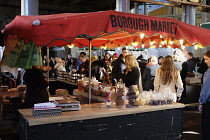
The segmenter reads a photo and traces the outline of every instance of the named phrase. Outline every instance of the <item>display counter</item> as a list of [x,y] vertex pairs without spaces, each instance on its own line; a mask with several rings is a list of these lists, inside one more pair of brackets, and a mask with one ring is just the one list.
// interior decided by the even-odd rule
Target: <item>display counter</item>
[[99,103],[95,104],[81,104],[81,110],[77,111],[62,112],[61,116],[46,117],[38,118],[32,118],[32,109],[19,109],[19,134],[21,140],[42,140],[46,139],[57,140],[65,140],[69,139],[74,140],[83,140],[87,139],[96,140],[106,140],[111,139],[120,140],[125,139],[129,140],[140,139],[181,139],[182,129],[182,116],[184,105],[179,103],[175,103],[166,105],[152,106],[140,106],[132,108],[127,108],[123,107],[119,108],[106,108],[104,103]]
[[[81,91],[77,89],[74,89],[73,94],[75,96],[78,98],[81,104],[87,104],[88,102],[88,92]],[[91,95],[91,103],[105,103],[106,101],[105,97],[93,95]]]
[[49,82],[49,91],[51,95],[55,95],[55,91],[58,89],[67,89],[70,95],[74,94],[73,93],[73,90],[78,88],[77,83],[73,83],[66,80],[60,80],[54,79],[50,79]]

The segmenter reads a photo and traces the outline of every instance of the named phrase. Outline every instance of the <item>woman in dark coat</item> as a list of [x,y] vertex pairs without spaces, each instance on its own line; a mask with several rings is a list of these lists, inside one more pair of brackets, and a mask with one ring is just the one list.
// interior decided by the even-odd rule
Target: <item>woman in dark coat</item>
[[141,74],[139,66],[137,61],[135,57],[131,54],[130,54],[125,57],[125,61],[126,67],[125,72],[122,79],[126,86],[127,87],[129,87],[133,85],[137,85],[141,94],[142,90],[143,91],[142,89]]
[[47,102],[49,101],[49,98],[48,93],[46,88],[48,87],[48,83],[44,78],[43,74],[43,70],[47,71],[48,71],[52,68],[50,67],[44,68],[42,69],[44,70],[40,69],[40,66],[33,66],[32,69],[27,69],[25,73],[23,78],[25,82],[26,86],[26,92],[24,101],[25,107],[26,108],[31,108],[35,105],[33,104]]

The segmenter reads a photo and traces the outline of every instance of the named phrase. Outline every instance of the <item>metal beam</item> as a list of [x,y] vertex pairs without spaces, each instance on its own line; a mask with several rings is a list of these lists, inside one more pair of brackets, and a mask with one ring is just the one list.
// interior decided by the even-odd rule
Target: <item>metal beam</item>
[[200,5],[203,3],[195,3],[189,2],[185,0],[184,1],[176,0],[165,0],[168,1],[182,4],[191,5],[197,6],[206,7],[210,8],[210,5]]
[[139,2],[152,3],[158,5],[162,5],[175,7],[179,7],[179,5],[178,4],[168,3],[162,2],[151,0],[133,0],[131,1]]

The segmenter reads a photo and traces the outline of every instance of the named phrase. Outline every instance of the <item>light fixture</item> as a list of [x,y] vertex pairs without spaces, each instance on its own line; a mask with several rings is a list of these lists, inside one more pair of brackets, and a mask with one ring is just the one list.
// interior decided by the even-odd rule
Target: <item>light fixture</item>
[[167,48],[171,48],[171,45],[168,45]]
[[179,39],[180,45],[183,45],[184,41],[182,38],[180,41]]
[[144,33],[141,33],[140,35],[140,39],[143,39],[144,37]]
[[142,45],[141,45],[143,49],[145,46],[144,41],[142,41]]
[[160,38],[164,38],[163,37],[160,33]]
[[134,40],[132,44],[132,46],[137,46],[139,44]]
[[73,48],[74,46],[74,45],[70,43],[71,44],[66,45],[69,47],[67,48]]
[[161,44],[164,45],[165,45],[165,42],[163,38],[162,39]]
[[181,47],[184,51],[185,47],[184,44],[183,46],[182,44]]
[[196,45],[198,44],[194,45],[194,49],[197,50],[198,49],[198,45]]
[[151,46],[154,45],[155,41],[154,43],[153,39],[151,39],[150,44]]
[[169,43],[171,46],[174,42],[174,39],[172,38]]
[[162,45],[159,45],[160,48],[162,48]]

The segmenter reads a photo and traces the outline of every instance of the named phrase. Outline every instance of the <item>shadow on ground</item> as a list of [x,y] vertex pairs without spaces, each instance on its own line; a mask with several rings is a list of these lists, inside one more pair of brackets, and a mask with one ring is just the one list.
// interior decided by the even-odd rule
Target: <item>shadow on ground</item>
[[201,131],[202,133],[202,112],[199,112],[195,106],[188,106],[184,108],[183,115],[183,127],[182,140],[201,140],[202,136]]

